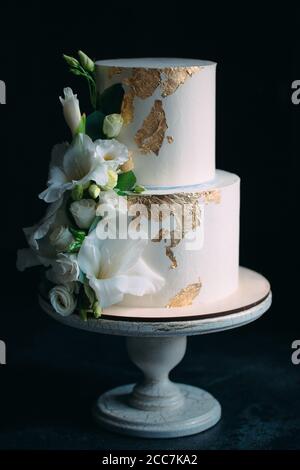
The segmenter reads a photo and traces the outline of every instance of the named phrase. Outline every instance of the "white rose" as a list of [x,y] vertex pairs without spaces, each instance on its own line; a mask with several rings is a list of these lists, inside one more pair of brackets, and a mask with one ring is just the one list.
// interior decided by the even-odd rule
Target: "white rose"
[[84,229],[89,228],[94,219],[96,215],[96,202],[91,199],[81,199],[83,200],[73,202],[70,207],[70,210],[73,216],[78,227]]
[[63,226],[57,226],[52,232],[49,237],[51,245],[55,247],[58,251],[66,251],[71,243],[75,241],[73,236],[67,227]]
[[78,280],[80,271],[77,261],[77,256],[74,254],[66,254],[60,253],[55,261],[52,265],[51,269],[47,271],[47,278],[55,284],[65,284],[74,282]]
[[110,114],[105,117],[103,123],[103,133],[109,138],[113,138],[118,136],[122,128],[123,124],[123,119],[121,115],[119,114]]
[[61,103],[63,107],[63,112],[66,122],[69,127],[71,131],[73,136],[75,135],[78,130],[79,125],[81,121],[81,114],[78,100],[76,95],[74,95],[71,88],[68,87],[63,90],[65,97],[59,97]]
[[58,285],[51,289],[49,293],[49,296],[52,307],[54,308],[56,312],[63,316],[67,316],[73,313],[76,307],[76,301],[73,295],[67,287],[62,285]]

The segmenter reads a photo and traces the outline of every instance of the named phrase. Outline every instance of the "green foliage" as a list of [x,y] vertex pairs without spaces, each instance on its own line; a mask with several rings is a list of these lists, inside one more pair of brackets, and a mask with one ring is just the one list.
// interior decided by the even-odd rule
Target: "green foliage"
[[123,173],[122,173],[118,175],[118,181],[116,187],[119,190],[123,192],[124,191],[129,191],[133,189],[136,182],[136,177],[132,170],[127,172]]
[[97,109],[101,111],[104,115],[115,114],[113,113],[120,114],[124,94],[124,90],[121,84],[114,84],[108,88],[103,91],[102,94],[97,96]]
[[102,129],[103,127],[103,123],[105,116],[102,111],[94,111],[94,112],[88,115],[86,121],[86,133],[93,141],[99,139],[105,139],[105,134],[104,136]]

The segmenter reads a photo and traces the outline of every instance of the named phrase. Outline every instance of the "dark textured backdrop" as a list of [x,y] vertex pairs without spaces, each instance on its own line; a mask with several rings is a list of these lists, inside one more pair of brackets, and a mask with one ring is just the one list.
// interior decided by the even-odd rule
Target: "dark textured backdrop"
[[[149,5],[144,12],[127,3],[121,7],[113,1],[114,6],[83,4],[80,10],[70,10],[62,2],[60,9],[48,8],[43,5],[1,6],[0,53],[0,78],[7,84],[7,105],[0,106],[1,212],[1,291],[0,338],[7,342],[7,366],[0,366],[0,448],[85,448],[89,449],[136,448],[239,449],[252,448],[300,448],[300,407],[299,400],[300,368],[291,364],[291,341],[300,338],[299,308],[295,301],[298,279],[297,220],[299,216],[296,169],[299,150],[297,138],[300,125],[300,108],[291,104],[291,81],[300,78],[300,68],[298,12],[287,6],[267,8],[242,5],[238,8],[213,6],[196,11],[186,2],[184,11],[162,1],[155,9]],[[20,274],[15,271],[15,249],[26,245],[20,228],[34,223],[43,214],[44,205],[36,196],[45,186],[51,145],[68,137],[58,98],[64,86],[69,85],[78,92],[82,110],[89,112],[87,94],[84,82],[69,74],[61,56],[62,52],[72,54],[79,48],[96,58],[155,56],[193,57],[217,61],[217,166],[241,175],[241,264],[261,272],[271,281],[274,297],[273,307],[264,318],[240,330],[190,339],[188,352],[184,360],[172,373],[174,379],[205,387],[219,399],[223,406],[223,419],[216,427],[200,435],[165,441],[148,441],[120,437],[98,429],[90,419],[89,406],[99,393],[115,385],[136,380],[139,374],[126,357],[123,339],[96,335],[68,329],[48,318],[38,307],[36,297],[37,272],[33,271]]]

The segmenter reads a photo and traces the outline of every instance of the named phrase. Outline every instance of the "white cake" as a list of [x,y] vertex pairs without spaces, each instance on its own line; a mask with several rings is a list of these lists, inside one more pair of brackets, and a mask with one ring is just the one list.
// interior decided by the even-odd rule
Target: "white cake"
[[163,310],[173,308],[177,311],[191,305],[198,306],[225,299],[238,289],[239,247],[239,179],[236,175],[215,169],[215,81],[216,63],[189,59],[120,59],[95,62],[80,50],[77,58],[64,55],[71,72],[88,80],[92,112],[81,111],[78,96],[68,87],[63,90],[65,96],[60,98],[64,117],[71,133],[68,140],[53,147],[46,189],[38,196],[48,205],[45,216],[36,224],[24,229],[29,248],[18,251],[17,265],[20,270],[41,264],[45,270],[40,290],[58,314],[67,316],[77,312],[83,320],[98,318],[110,307],[121,309],[125,312],[134,307],[138,315],[139,308]]
[[[182,59],[122,59],[95,62],[98,92],[116,83],[121,83],[125,90],[122,107],[124,124],[118,139],[126,145],[132,153],[135,173],[140,183],[146,186],[146,191],[141,195],[128,196],[128,208],[139,202],[149,208],[153,204],[178,204],[182,207],[189,202],[196,221],[184,232],[181,240],[175,240],[161,232],[149,242],[143,254],[143,260],[150,269],[165,279],[165,286],[154,294],[141,296],[126,295],[120,305],[128,307],[182,307],[193,304],[200,304],[223,298],[233,293],[238,288],[239,242],[239,178],[235,175],[221,171],[215,172],[215,76],[216,64],[212,62]],[[194,235],[199,236],[193,244],[190,238]]]
[[[117,138],[133,151],[135,170],[139,183],[148,187],[171,187],[193,185],[212,180],[215,175],[215,78],[216,64],[212,62],[182,59],[122,59],[96,62],[96,74],[99,92],[115,83],[122,83],[125,89],[123,112],[126,124]],[[153,136],[145,135],[150,129],[143,126],[144,119],[152,115],[155,122],[150,123],[157,128]]]

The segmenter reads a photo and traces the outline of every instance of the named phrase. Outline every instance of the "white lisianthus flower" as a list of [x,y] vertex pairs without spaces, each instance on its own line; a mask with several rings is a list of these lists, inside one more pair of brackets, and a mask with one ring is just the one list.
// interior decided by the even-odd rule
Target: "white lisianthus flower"
[[64,94],[64,98],[59,97],[61,103],[63,107],[63,112],[65,120],[71,131],[73,136],[75,135],[79,127],[81,119],[81,114],[79,105],[79,101],[76,94],[75,96],[71,88],[68,87],[63,90]]
[[127,147],[123,144],[114,139],[104,140],[99,139],[94,142],[97,148],[97,152],[101,157],[113,170],[117,170],[119,166],[124,164],[129,158],[129,152]]
[[51,233],[49,237],[49,240],[52,246],[58,251],[66,251],[68,248],[70,244],[74,242],[74,238],[72,234],[66,226],[57,226]]
[[78,227],[85,229],[89,228],[94,219],[96,215],[96,202],[91,199],[83,199],[79,201],[74,201],[70,206],[70,211],[72,214]]
[[106,184],[108,180],[108,171],[109,167],[104,158],[104,153],[97,140],[95,143],[85,134],[77,134],[70,146],[63,144],[54,147],[50,167],[48,184],[48,188],[38,196],[47,202],[54,202],[63,195],[65,191],[73,189],[77,185],[84,185],[90,181],[94,181],[97,185],[101,186]]
[[72,283],[78,280],[80,272],[77,260],[77,256],[74,254],[62,254],[62,253],[57,256],[56,260],[52,264],[51,269],[46,272],[46,275],[49,280],[55,284],[59,284],[63,285],[67,284]]
[[85,238],[78,255],[78,263],[81,270],[86,274],[90,286],[94,291],[98,301],[102,308],[121,302],[126,294],[141,296],[155,293],[163,287],[165,280],[159,275],[150,269],[142,259],[141,256],[147,242],[146,240],[132,240],[128,239],[124,240],[108,240],[102,241],[98,239],[94,230],[90,235]]
[[122,128],[123,124],[123,119],[121,115],[119,114],[114,113],[114,114],[107,115],[104,119],[103,124],[103,133],[109,138],[113,138],[118,136]]
[[76,301],[72,293],[68,287],[64,285],[58,285],[51,289],[49,293],[49,296],[52,307],[54,308],[56,312],[63,316],[68,316],[73,313],[76,307]]

